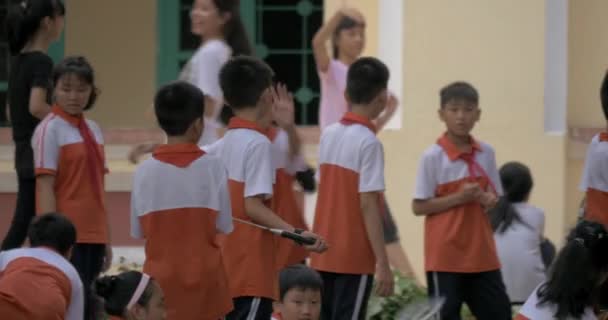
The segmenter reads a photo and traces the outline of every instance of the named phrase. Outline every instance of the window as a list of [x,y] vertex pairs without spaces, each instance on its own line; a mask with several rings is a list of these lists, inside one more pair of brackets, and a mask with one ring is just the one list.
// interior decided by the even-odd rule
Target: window
[[[16,0],[0,0],[0,21],[3,21],[0,24],[0,126],[7,126],[8,122],[6,118],[7,93],[8,85],[9,72],[10,62],[10,53],[6,35],[5,24],[7,14],[10,6],[20,2]],[[49,54],[53,59],[56,62],[63,57],[64,49],[64,35],[62,34],[61,39],[49,48]]]
[[[323,17],[323,0],[241,0],[241,14],[257,56],[265,60],[274,70],[279,80],[285,82],[294,93],[297,105],[296,122],[300,125],[318,125],[319,83],[311,47],[312,36],[321,25]],[[176,79],[182,66],[186,63],[198,45],[198,39],[190,34],[189,11],[193,0],[168,1],[158,0],[158,58],[157,81],[159,85]]]

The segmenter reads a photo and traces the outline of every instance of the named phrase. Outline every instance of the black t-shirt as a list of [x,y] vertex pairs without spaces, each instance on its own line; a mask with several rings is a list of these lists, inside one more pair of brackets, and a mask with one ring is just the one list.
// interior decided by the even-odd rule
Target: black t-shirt
[[53,67],[53,63],[50,57],[42,52],[37,51],[35,52],[24,52],[12,58],[8,86],[8,100],[10,107],[10,116],[12,127],[13,139],[15,143],[15,167],[19,175],[33,177],[34,173],[34,166],[33,151],[31,147],[31,141],[33,133],[40,120],[33,116],[29,110],[29,102],[31,89],[35,87],[47,89],[47,103],[50,104],[51,90],[51,75]]

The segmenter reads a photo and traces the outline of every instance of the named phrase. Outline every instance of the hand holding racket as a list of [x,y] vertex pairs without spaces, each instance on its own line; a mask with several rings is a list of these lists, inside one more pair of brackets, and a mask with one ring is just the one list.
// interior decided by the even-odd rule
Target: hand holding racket
[[232,219],[237,222],[257,228],[262,229],[285,238],[290,239],[300,245],[304,246],[307,250],[319,253],[326,251],[328,247],[325,241],[319,236],[313,233],[307,231],[301,230],[297,230],[294,232],[266,227],[252,222],[233,217]]

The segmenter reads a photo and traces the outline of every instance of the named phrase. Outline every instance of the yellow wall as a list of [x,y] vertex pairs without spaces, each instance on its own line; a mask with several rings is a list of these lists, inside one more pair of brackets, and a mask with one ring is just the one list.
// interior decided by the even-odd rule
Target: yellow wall
[[[599,87],[604,73],[608,67],[608,40],[605,36],[604,30],[608,30],[608,22],[602,15],[608,8],[608,2],[601,0],[590,0],[586,1],[569,1],[569,64],[568,123],[570,127],[584,127],[601,128],[607,125],[602,113],[599,98]],[[567,187],[567,209],[569,221],[575,221],[576,217],[572,213],[576,212],[583,194],[577,188],[583,168],[586,144],[569,140],[568,147],[568,157],[567,170],[568,174]]]
[[155,88],[156,70],[156,2],[149,0],[103,0],[101,6],[98,1],[86,0],[67,1],[66,37],[65,41],[66,53],[84,55],[90,60],[97,73],[97,83],[102,92],[97,104],[89,116],[96,120],[105,128],[153,126],[153,122],[143,114],[151,105]]
[[[387,194],[400,228],[402,242],[421,276],[423,265],[423,219],[413,216],[410,209],[418,160],[421,154],[443,132],[444,127],[437,117],[438,101],[438,90],[451,81],[467,80],[477,87],[481,96],[482,119],[474,131],[474,135],[496,147],[498,165],[511,160],[522,161],[531,167],[537,183],[530,202],[546,210],[547,217],[546,234],[559,244],[565,227],[563,214],[566,202],[564,198],[565,171],[565,139],[561,136],[544,135],[543,118],[544,71],[544,2],[522,0],[510,1],[463,0],[456,2],[437,0],[405,1],[405,32],[395,30],[395,36],[403,35],[405,46],[404,60],[403,125],[401,130],[382,133],[386,156]],[[377,0],[362,1],[345,1],[364,9],[368,24],[368,39],[372,38],[377,22]],[[367,52],[373,54],[376,47],[370,42]],[[340,1],[329,1],[328,8]]]

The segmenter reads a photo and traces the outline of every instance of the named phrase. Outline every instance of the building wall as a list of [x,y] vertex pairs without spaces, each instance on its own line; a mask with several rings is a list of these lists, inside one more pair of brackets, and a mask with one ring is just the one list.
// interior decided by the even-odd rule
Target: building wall
[[66,1],[67,13],[65,52],[69,55],[74,54],[85,55],[91,62],[97,72],[97,83],[101,93],[98,103],[90,113],[90,117],[97,120],[103,128],[131,127],[144,127],[153,126],[153,118],[144,115],[151,106],[155,89],[156,69],[156,1],[146,0],[104,0],[103,4],[89,0],[78,0],[76,1]]

